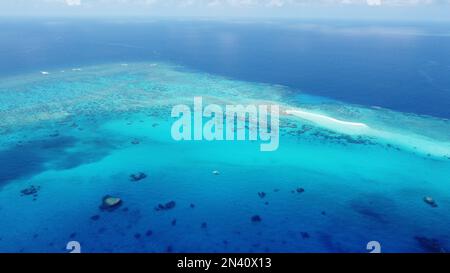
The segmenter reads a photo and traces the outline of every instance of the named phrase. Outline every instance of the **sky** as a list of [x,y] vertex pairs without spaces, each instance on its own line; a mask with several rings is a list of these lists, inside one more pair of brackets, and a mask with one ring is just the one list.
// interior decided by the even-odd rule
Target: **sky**
[[450,20],[450,0],[0,0],[0,16],[7,16],[129,16],[180,16],[189,17],[193,16],[212,17],[270,17],[293,18],[341,18],[348,19],[357,18],[376,19],[439,20]]

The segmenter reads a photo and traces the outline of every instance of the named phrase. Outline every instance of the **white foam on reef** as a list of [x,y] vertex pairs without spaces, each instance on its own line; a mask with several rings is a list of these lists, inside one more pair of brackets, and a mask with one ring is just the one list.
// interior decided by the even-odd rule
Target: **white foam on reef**
[[339,131],[344,131],[348,133],[361,133],[361,129],[367,129],[370,127],[364,123],[344,121],[325,115],[296,109],[297,110],[286,110],[285,112],[289,115],[293,115],[313,122],[323,127],[328,128],[333,130],[337,129]]
[[72,71],[82,71],[82,69],[80,68],[73,68]]
[[44,75],[49,75],[49,72],[45,71],[41,71],[41,74]]
[[[450,157],[450,142],[436,140],[426,136],[416,134],[408,130],[407,125],[404,129],[400,123],[398,126],[400,128],[394,128],[377,124],[372,127],[365,123],[350,121],[344,121],[325,114],[308,111],[301,109],[292,109],[290,110],[285,110],[285,113],[314,123],[316,126],[334,131],[340,133],[350,135],[357,135],[366,136],[374,139],[378,139],[382,143],[394,145],[398,146],[403,149],[409,150],[413,152],[420,153],[432,156],[442,157]],[[397,115],[402,115],[401,113],[397,113]]]

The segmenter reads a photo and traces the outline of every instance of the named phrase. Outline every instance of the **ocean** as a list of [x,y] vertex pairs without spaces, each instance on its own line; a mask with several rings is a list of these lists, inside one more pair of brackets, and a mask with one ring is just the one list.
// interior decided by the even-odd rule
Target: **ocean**
[[[263,20],[237,20],[233,21],[174,19],[135,20],[112,18],[102,20],[46,18],[22,19],[2,18],[0,25],[0,252],[68,252],[65,245],[72,241],[79,242],[82,252],[359,252],[368,252],[367,243],[378,241],[383,252],[442,252],[450,250],[450,53],[450,32],[444,23],[327,21]],[[203,96],[205,103],[226,104],[275,104],[281,107],[279,149],[273,152],[260,152],[260,141],[175,141],[171,135],[171,108],[180,103],[191,105],[195,96]],[[109,195],[122,201],[111,209],[102,203]]]

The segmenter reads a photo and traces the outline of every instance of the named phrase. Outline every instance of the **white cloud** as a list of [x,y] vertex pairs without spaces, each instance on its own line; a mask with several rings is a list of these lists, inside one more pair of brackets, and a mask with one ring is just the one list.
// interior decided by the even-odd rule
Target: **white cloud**
[[280,7],[284,6],[285,2],[282,0],[271,0],[265,5],[268,7]]
[[370,6],[380,6],[382,4],[381,0],[367,0],[367,4]]
[[56,3],[63,3],[68,6],[79,6],[85,4],[92,7],[101,7],[120,6],[135,7],[152,6],[175,7],[187,7],[189,6],[202,7],[264,7],[269,8],[284,7],[309,6],[314,5],[325,5],[329,6],[338,5],[347,5],[392,6],[413,6],[450,5],[450,0],[26,0],[1,0],[0,2],[22,2],[41,3],[41,5]]
[[[0,0],[0,14],[37,14],[106,15],[156,15],[163,16],[167,15],[184,16],[218,16],[222,15],[243,16],[273,16],[278,17],[289,16],[294,17],[311,16],[328,17],[339,13],[341,17],[366,16],[362,13],[379,17],[384,15],[394,17],[414,17],[421,16],[426,19],[440,17],[446,20],[450,20],[450,0]],[[407,9],[402,7],[415,7]]]
[[65,0],[65,3],[69,6],[80,6],[81,4],[81,0]]

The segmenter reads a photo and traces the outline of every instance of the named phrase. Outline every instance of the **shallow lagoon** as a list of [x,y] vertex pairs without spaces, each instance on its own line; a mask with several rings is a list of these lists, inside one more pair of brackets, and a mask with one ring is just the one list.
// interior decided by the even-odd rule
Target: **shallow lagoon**
[[[384,252],[422,252],[448,250],[450,246],[450,189],[448,175],[450,171],[450,121],[442,119],[346,104],[328,99],[310,96],[282,86],[240,81],[204,73],[176,65],[159,63],[116,63],[63,69],[6,78],[0,83],[0,128],[2,136],[0,146],[0,219],[0,252],[65,252],[66,242],[74,240],[79,241],[84,252],[365,252],[368,241],[379,241]],[[274,153],[261,153],[257,142],[176,142],[171,139],[171,106],[180,103],[192,103],[193,96],[202,96],[204,100],[216,103],[278,103],[284,110],[296,109],[348,122],[365,123],[369,129],[360,131],[322,119],[282,115],[280,133],[280,148]],[[124,203],[115,211],[104,211],[99,208],[104,195],[119,196]],[[177,206],[168,210],[156,210],[159,204],[175,201]],[[423,201],[424,196],[432,196],[439,206],[434,209]],[[136,182],[130,181],[130,174],[147,173],[146,178]],[[38,189],[35,194],[21,194],[32,185]],[[262,222],[251,222],[253,215],[259,215]]]

